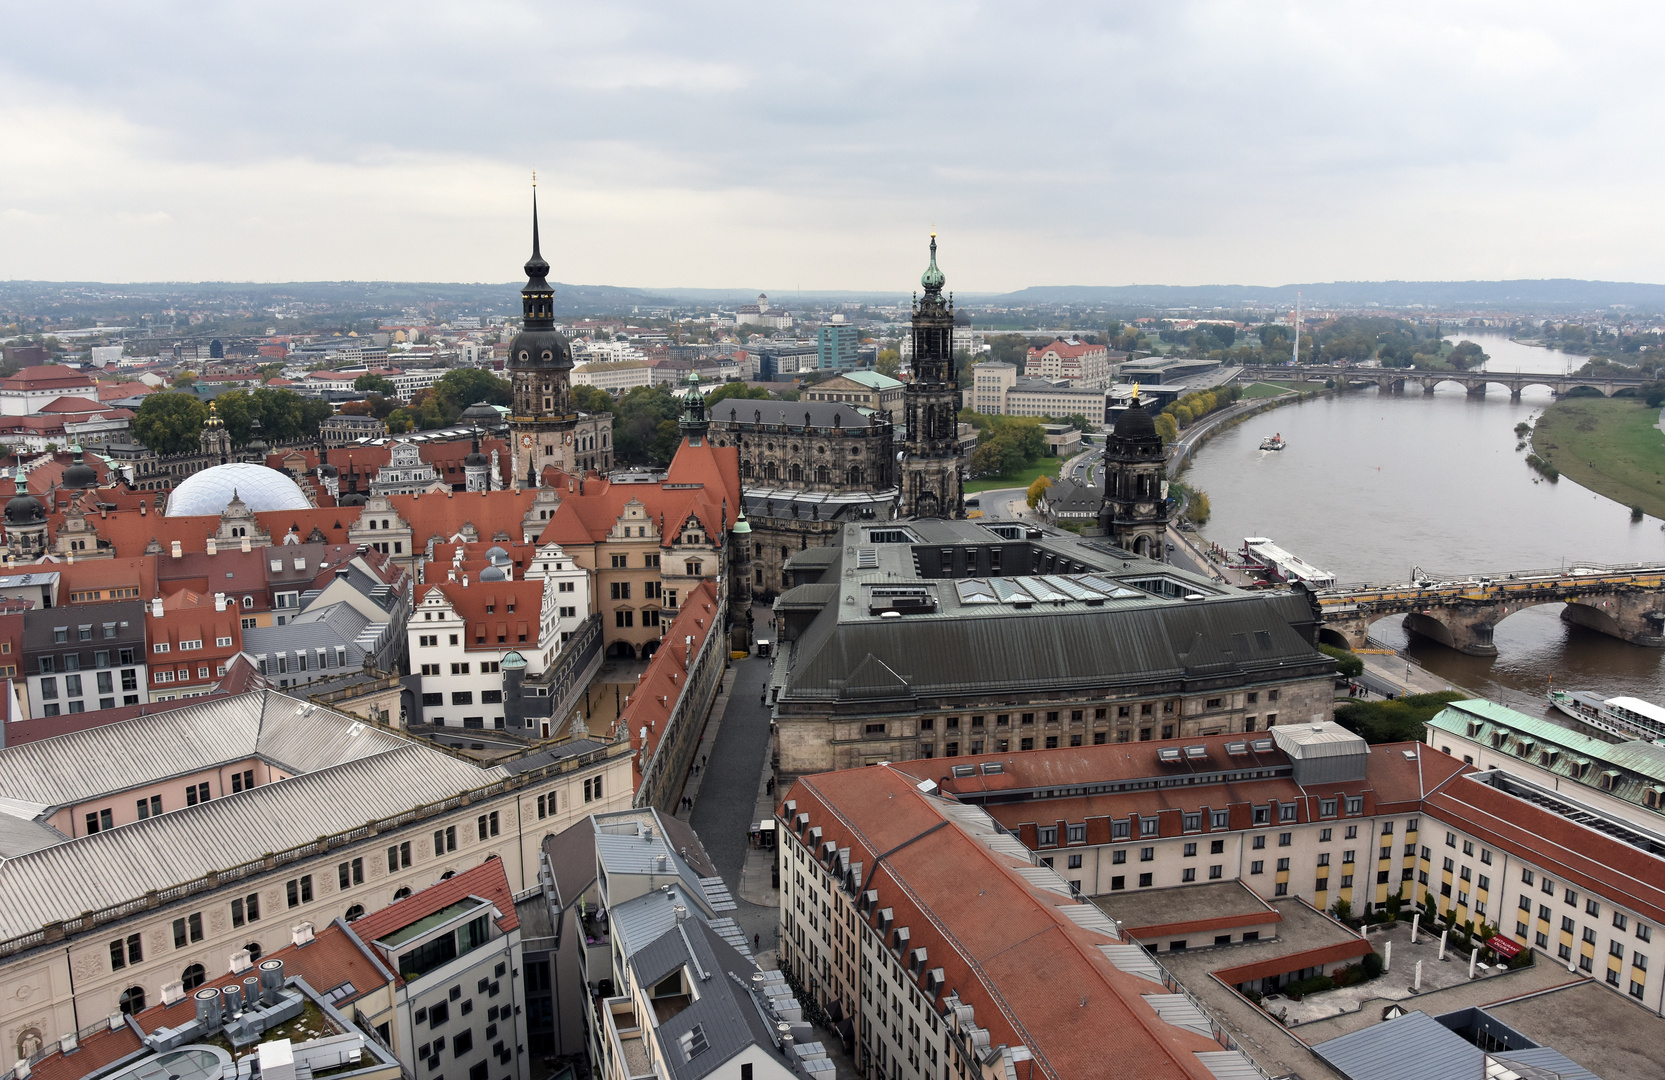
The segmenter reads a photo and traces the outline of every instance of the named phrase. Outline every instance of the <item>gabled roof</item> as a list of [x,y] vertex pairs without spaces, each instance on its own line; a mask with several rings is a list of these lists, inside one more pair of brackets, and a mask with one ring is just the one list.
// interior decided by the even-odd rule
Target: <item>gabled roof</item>
[[366,915],[350,924],[351,931],[365,943],[373,942],[470,896],[476,896],[491,902],[497,909],[496,925],[506,934],[520,927],[513,896],[501,859],[493,856],[481,864],[426,888],[375,912]]
[[83,373],[61,365],[26,366],[12,375],[0,380],[0,390],[20,391],[49,389],[61,387],[93,387],[94,381]]
[[[1036,1076],[1052,1078],[1138,1077],[1142,1080],[1204,1080],[1210,1076],[1195,1054],[1220,1048],[1211,1038],[1163,1021],[1145,995],[1150,983],[1115,966],[1100,947],[1119,943],[1112,929],[1089,919],[1080,924],[1061,909],[1080,906],[1058,875],[1036,862],[980,810],[920,792],[912,775],[879,765],[802,778],[787,797],[820,833],[820,839],[864,866],[863,888],[878,891],[881,909],[890,913],[892,929],[907,927],[909,950],[925,949],[925,970],[942,968],[944,992],[953,988],[975,1011],[975,1022],[988,1030],[989,1046],[1030,1047]],[[1115,1054],[1105,1054],[1102,1040],[1082,1037],[1084,1016],[1096,1030],[1115,1032]]]

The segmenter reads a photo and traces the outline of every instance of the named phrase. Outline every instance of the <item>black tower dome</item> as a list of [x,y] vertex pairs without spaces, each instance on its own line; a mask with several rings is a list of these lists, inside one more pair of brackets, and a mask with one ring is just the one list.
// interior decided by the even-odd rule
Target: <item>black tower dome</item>
[[1148,439],[1156,436],[1153,418],[1142,406],[1139,400],[1136,396],[1128,407],[1118,416],[1113,431],[1114,437],[1121,440],[1140,439]]
[[86,490],[96,486],[98,478],[96,470],[83,462],[78,461],[67,468],[63,474],[61,483],[65,489],[74,490]]
[[573,366],[571,347],[566,338],[554,328],[553,307],[553,291],[546,279],[550,266],[541,255],[535,189],[534,190],[533,223],[533,253],[523,268],[529,281],[522,289],[523,317],[522,330],[511,341],[509,359],[511,368],[547,367],[569,369]]
[[7,525],[28,525],[45,523],[46,518],[44,508],[37,499],[25,492],[15,496],[5,504],[4,515]]

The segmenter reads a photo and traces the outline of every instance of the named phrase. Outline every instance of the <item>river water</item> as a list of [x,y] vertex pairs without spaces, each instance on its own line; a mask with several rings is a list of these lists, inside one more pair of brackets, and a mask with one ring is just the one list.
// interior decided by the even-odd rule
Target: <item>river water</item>
[[[1197,452],[1185,480],[1210,494],[1212,516],[1203,532],[1222,547],[1236,551],[1245,536],[1263,536],[1345,581],[1406,581],[1414,565],[1441,579],[1588,563],[1619,563],[1665,559],[1665,532],[1654,517],[1632,525],[1627,508],[1564,479],[1552,485],[1525,465],[1513,427],[1531,420],[1554,400],[1547,388],[1528,388],[1517,403],[1498,385],[1481,399],[1450,383],[1425,396],[1418,385],[1399,395],[1369,388],[1274,409],[1219,435]],[[1645,649],[1560,621],[1561,605],[1544,605],[1509,616],[1495,628],[1496,658],[1469,657],[1404,631],[1398,616],[1375,623],[1371,636],[1386,646],[1406,648],[1423,667],[1463,687],[1540,716],[1548,688],[1582,689],[1665,702],[1665,650]],[[1584,358],[1517,344],[1501,334],[1461,333],[1490,353],[1489,370],[1561,373]],[[1281,453],[1261,452],[1259,442],[1279,431],[1289,446]]]

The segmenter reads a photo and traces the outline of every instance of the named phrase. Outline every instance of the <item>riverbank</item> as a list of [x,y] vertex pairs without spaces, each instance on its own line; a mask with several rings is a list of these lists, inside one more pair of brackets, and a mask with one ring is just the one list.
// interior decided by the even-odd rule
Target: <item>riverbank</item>
[[1665,432],[1660,431],[1660,412],[1636,398],[1565,398],[1548,407],[1534,425],[1531,441],[1533,450],[1568,479],[1625,507],[1640,506],[1645,514],[1665,519]]

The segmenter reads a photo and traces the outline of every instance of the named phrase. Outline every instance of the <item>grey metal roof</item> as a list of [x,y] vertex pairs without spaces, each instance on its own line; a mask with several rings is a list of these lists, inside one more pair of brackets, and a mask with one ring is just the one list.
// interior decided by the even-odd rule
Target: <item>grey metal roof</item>
[[1411,1078],[1483,1077],[1484,1055],[1481,1050],[1422,1011],[1413,1011],[1397,1018],[1370,1026],[1313,1046],[1313,1051],[1350,1080],[1403,1080]]
[[[1311,619],[1305,600],[1288,594],[1242,595],[1191,603],[1127,601],[1122,607],[1036,606],[1025,611],[999,605],[953,606],[953,618],[912,614],[892,619],[842,618],[844,605],[828,606],[793,645],[783,699],[891,699],[933,694],[1040,688],[1239,678],[1296,678],[1330,671],[1333,665],[1290,625]],[[939,583],[938,597],[954,592],[952,581]]]
[[257,756],[291,773],[304,773],[407,744],[403,736],[270,690],[220,698],[24,744],[0,748],[0,797],[34,802],[50,807],[64,805]]
[[12,858],[0,865],[0,893],[9,899],[0,908],[0,940],[35,931],[47,924],[142,899],[151,890],[164,891],[216,871],[245,866],[271,854],[304,846],[342,829],[342,823],[378,821],[507,778],[505,769],[478,766],[403,738],[396,746],[333,766]]
[[711,408],[710,417],[714,425],[752,425],[758,423],[802,429],[807,413],[810,427],[833,427],[836,418],[844,428],[865,428],[881,424],[889,426],[889,417],[881,413],[865,415],[849,403],[813,401],[770,401],[758,399],[728,399]]
[[[1495,1060],[1507,1063],[1532,1080],[1537,1080],[1540,1076],[1545,1080],[1603,1080],[1603,1078],[1579,1065],[1549,1046],[1493,1054]],[[1542,1070],[1538,1074],[1526,1070]]]
[[5,859],[64,842],[68,837],[47,824],[0,810],[0,859]]
[[[654,1033],[673,1080],[701,1080],[753,1044],[781,1063],[773,1035],[748,990],[755,963],[729,946],[720,932],[693,918],[674,925],[629,960],[638,985],[650,986],[678,968],[686,967],[690,978],[698,983],[698,997],[680,1012],[660,1024]],[[682,1047],[683,1036],[698,1027],[706,1048],[690,1056]]]

